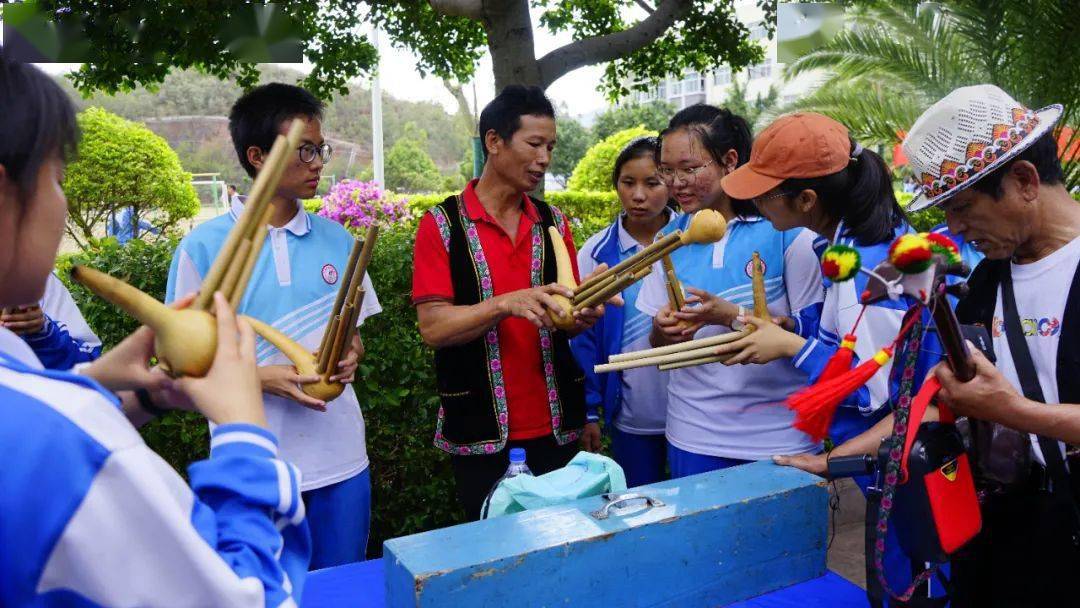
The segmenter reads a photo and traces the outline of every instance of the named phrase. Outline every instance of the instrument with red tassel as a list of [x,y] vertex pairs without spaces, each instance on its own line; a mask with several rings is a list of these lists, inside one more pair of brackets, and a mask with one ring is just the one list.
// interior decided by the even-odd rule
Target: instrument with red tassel
[[[936,283],[944,290],[944,276],[964,271],[958,248],[950,239],[938,233],[903,234],[890,245],[888,260],[871,270],[862,268],[858,250],[845,245],[832,245],[822,255],[822,274],[832,282],[843,282],[851,279],[861,271],[871,276],[861,300],[864,307],[886,298],[896,300],[905,295],[913,296],[920,310],[913,310],[893,343],[881,349],[870,359],[851,369],[854,358],[855,331],[862,317],[862,312],[815,384],[787,398],[787,406],[797,414],[794,426],[819,441],[825,438],[837,409],[844,400],[868,382],[892,357],[896,345],[904,338],[923,307],[930,304]],[[945,324],[938,320],[939,315],[953,315],[946,302],[932,308],[939,326]],[[966,347],[961,337],[955,337],[953,346],[966,357]],[[942,335],[943,343],[951,341]]]

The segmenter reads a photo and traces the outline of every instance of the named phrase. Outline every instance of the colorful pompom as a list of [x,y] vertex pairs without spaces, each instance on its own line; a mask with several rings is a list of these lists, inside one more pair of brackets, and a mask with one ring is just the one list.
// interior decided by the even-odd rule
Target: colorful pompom
[[950,238],[938,233],[921,233],[929,242],[933,253],[942,257],[946,264],[956,264],[962,261],[959,249],[955,242]]
[[922,234],[909,234],[900,235],[889,248],[889,259],[893,266],[905,274],[915,274],[925,271],[930,265],[933,253],[930,241]]
[[824,277],[834,282],[842,282],[853,278],[858,272],[861,266],[861,256],[857,250],[849,246],[837,244],[827,248],[822,255],[821,267]]

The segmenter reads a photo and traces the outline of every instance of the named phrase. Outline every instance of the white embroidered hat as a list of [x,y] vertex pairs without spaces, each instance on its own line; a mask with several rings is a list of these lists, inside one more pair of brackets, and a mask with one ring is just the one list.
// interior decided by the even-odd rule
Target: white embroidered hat
[[992,171],[1027,148],[1053,127],[1062,115],[1062,105],[1054,104],[1036,111],[1029,110],[995,85],[976,85],[956,89],[924,112],[911,128],[901,147],[919,184],[919,192],[908,206],[908,211],[919,211],[940,203]]

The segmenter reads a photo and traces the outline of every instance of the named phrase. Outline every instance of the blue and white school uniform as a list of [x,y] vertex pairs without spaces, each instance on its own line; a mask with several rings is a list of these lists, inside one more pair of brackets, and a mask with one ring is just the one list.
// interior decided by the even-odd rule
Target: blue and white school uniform
[[[317,517],[310,518],[314,541],[313,568],[338,563],[337,559],[324,560],[326,550],[348,552],[353,561],[363,558],[370,512],[370,493],[364,422],[355,392],[349,386],[339,397],[327,403],[327,412],[319,412],[280,396],[264,394],[268,426],[279,438],[282,455],[298,466],[304,477],[301,489],[309,503],[324,496],[342,496],[342,492],[327,490],[312,495],[308,492],[347,482],[363,486],[343,492],[354,501],[336,512],[350,521],[324,521]],[[355,238],[336,222],[305,212],[298,201],[296,215],[282,228],[271,227],[238,312],[268,323],[310,351],[318,349]],[[170,269],[166,300],[171,301],[198,289],[243,207],[235,203],[228,213],[198,226],[180,242]],[[257,365],[292,365],[287,357],[260,337],[256,343]],[[365,294],[358,322],[382,311],[368,275],[363,278]],[[346,534],[343,530],[362,530],[362,539]],[[310,503],[309,512],[328,512]]]
[[[652,367],[645,367],[599,376],[592,373],[593,365],[606,362],[611,355],[649,348],[649,336],[652,326],[652,318],[637,309],[636,303],[641,286],[639,281],[621,293],[625,304],[621,307],[607,306],[605,315],[596,325],[575,337],[571,342],[575,355],[586,373],[586,401],[590,422],[598,419],[597,411],[602,405],[606,428],[612,436],[613,457],[624,468],[629,488],[662,480],[666,463],[665,424],[667,405],[667,373]],[[624,213],[616,221],[587,240],[578,252],[578,265],[581,276],[587,276],[602,262],[611,267],[641,251],[643,247],[623,227]],[[669,223],[674,222],[679,214],[666,211],[669,215]]]
[[[792,428],[793,414],[783,403],[792,392],[806,385],[807,375],[784,359],[761,365],[725,366],[719,363],[670,370],[666,438],[675,451],[672,456],[672,476],[679,476],[677,459],[687,462],[687,474],[740,461],[767,459],[774,455],[811,452],[820,448],[803,433]],[[752,254],[757,250],[765,266],[765,288],[770,314],[815,319],[822,297],[820,266],[812,247],[813,233],[799,229],[780,232],[758,217],[736,218],[729,222],[725,237],[716,243],[686,245],[676,250],[671,257],[682,286],[702,289],[749,310],[753,307],[751,276]],[[659,266],[644,280],[635,306],[653,318],[668,301],[663,274]],[[729,327],[709,325],[697,331],[695,339],[731,332]],[[661,232],[668,233],[677,228],[685,230],[691,217],[687,214]],[[695,465],[694,458],[683,458],[687,454],[708,457]]]
[[39,304],[45,317],[45,324],[40,332],[23,336],[45,368],[59,370],[69,370],[78,364],[95,360],[101,353],[102,343],[87,324],[70,293],[61,281],[53,274],[49,274],[44,295]]
[[117,398],[90,379],[63,372],[45,370],[24,342],[8,330],[0,328],[0,403],[5,424],[0,425],[0,447],[6,460],[0,476],[0,606],[296,606],[306,574],[311,546],[295,467],[277,458],[278,445],[274,434],[254,425],[230,424],[214,428],[209,459],[190,465],[190,488],[170,466],[148,448],[120,410]]

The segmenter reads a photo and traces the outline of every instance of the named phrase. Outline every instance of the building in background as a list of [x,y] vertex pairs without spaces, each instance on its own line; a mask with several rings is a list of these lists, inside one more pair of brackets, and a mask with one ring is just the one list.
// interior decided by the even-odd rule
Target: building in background
[[751,40],[759,41],[765,52],[765,59],[760,63],[749,66],[737,74],[733,74],[729,66],[724,65],[709,73],[704,74],[691,70],[685,71],[682,75],[670,77],[644,91],[633,91],[622,103],[646,103],[654,101],[666,101],[680,109],[696,103],[722,105],[730,96],[737,80],[747,101],[768,96],[770,87],[775,87],[778,93],[777,104],[782,107],[811,91],[823,80],[823,76],[813,73],[803,74],[789,82],[784,82],[782,75],[783,65],[776,62],[777,52],[777,40],[768,38],[763,12],[753,0],[736,0],[735,5],[736,17],[749,28]]

